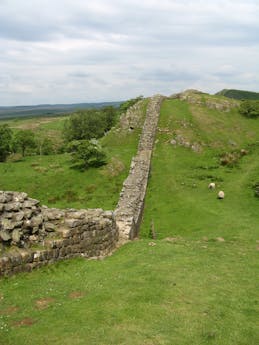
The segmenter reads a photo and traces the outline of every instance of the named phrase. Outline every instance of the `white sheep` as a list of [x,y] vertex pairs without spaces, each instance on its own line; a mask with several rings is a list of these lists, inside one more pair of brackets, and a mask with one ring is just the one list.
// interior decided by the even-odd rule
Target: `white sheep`
[[225,195],[226,194],[222,191],[219,191],[218,195],[218,199],[224,199]]
[[214,182],[211,182],[208,186],[209,189],[215,189],[216,186]]

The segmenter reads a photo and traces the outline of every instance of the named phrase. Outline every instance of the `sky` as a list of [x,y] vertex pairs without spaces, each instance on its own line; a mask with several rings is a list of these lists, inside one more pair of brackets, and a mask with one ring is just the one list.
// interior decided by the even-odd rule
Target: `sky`
[[167,96],[191,88],[210,93],[214,93],[224,88],[232,88],[259,92],[259,0],[85,0],[0,0],[0,106],[65,103],[94,102],[124,100],[141,95],[146,97],[159,93]]

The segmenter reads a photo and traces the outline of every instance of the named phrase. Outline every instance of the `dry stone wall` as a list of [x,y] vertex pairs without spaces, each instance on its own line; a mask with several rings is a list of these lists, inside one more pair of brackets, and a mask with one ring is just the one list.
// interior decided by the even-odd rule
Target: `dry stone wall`
[[151,158],[160,111],[161,102],[165,97],[158,95],[151,98],[147,108],[146,119],[143,128],[138,147],[137,155],[132,160],[130,171],[128,176],[124,183],[115,212],[116,222],[119,229],[120,242],[122,243],[137,236],[142,217],[144,202],[150,169]]
[[[124,183],[117,206],[115,211],[105,211],[101,209],[83,210],[67,209],[63,210],[41,207],[39,201],[28,197],[26,193],[0,191],[0,276],[9,275],[20,272],[28,271],[59,260],[81,256],[88,258],[102,257],[108,255],[120,244],[137,236],[142,216],[146,191],[150,169],[151,157],[160,110],[160,104],[165,97],[158,95],[150,98],[147,108],[146,117],[138,147],[137,155],[133,158],[128,176]],[[135,105],[131,111],[139,111],[139,105]],[[139,125],[128,121],[131,128]]]
[[[40,239],[36,240],[36,238],[25,241],[28,231],[28,227],[17,227],[16,230],[10,229],[10,235],[12,239],[13,231],[19,231],[21,240],[15,248],[5,252],[0,258],[0,276],[9,275],[20,272],[28,271],[59,260],[81,256],[88,258],[99,257],[105,256],[112,252],[116,246],[118,241],[118,230],[115,222],[114,213],[111,211],[103,211],[102,209],[82,210],[69,209],[65,210],[42,208],[40,214],[42,222],[33,236],[41,235]],[[46,228],[51,232],[47,233]],[[13,242],[13,239],[8,240]]]

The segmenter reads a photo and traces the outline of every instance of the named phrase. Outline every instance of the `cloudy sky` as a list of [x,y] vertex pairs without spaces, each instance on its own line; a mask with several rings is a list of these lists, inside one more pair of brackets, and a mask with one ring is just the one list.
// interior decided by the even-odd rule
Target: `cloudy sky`
[[194,88],[213,93],[224,88],[234,88],[259,91],[259,0],[77,0],[0,0],[0,105],[21,105],[51,103],[70,103],[121,100],[140,95],[149,96],[156,93],[167,95],[189,88]]

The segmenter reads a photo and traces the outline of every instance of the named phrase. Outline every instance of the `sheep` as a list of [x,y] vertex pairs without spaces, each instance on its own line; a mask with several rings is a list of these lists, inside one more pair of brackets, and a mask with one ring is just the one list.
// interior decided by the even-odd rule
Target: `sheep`
[[209,189],[215,189],[216,186],[214,182],[211,182],[208,186]]
[[218,195],[218,199],[224,199],[225,195],[226,194],[222,191],[219,191]]

